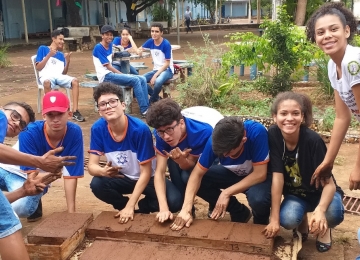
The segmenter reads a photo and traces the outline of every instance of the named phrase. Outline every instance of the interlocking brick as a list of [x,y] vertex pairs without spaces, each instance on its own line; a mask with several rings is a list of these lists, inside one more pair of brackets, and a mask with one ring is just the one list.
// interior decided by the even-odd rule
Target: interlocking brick
[[84,252],[80,257],[80,260],[120,259],[143,260],[165,259],[178,260],[190,259],[203,260],[215,260],[219,259],[234,260],[246,260],[250,259],[255,260],[270,260],[271,256],[258,255],[254,255],[238,252],[223,251],[212,249],[181,245],[176,245],[156,242],[136,241],[128,241],[122,240],[116,241],[106,240],[98,239],[88,248]]
[[260,225],[237,223],[226,221],[215,221],[206,219],[194,221],[190,228],[184,228],[179,231],[173,231],[169,228],[170,222],[159,224],[155,219],[155,215],[148,215],[136,214],[133,221],[123,224],[118,223],[118,220],[114,218],[115,212],[102,212],[89,226],[86,231],[87,236],[90,238],[105,237],[119,239],[125,239],[135,241],[144,241],[176,244],[180,246],[193,246],[205,248],[218,249],[248,253],[267,255],[271,255],[273,246],[273,239],[266,239],[262,233],[264,226]]

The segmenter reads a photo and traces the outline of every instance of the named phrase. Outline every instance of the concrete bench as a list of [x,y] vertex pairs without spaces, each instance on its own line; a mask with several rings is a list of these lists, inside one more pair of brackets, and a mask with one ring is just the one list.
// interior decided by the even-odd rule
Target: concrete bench
[[162,87],[163,94],[163,98],[171,98],[171,89],[174,89],[174,85],[177,81],[179,78],[179,74],[174,74],[172,78],[165,82]]
[[[90,28],[88,27],[66,27],[69,31],[69,36],[64,38],[64,51],[69,51],[69,44],[73,44],[76,45],[76,51],[78,52],[82,51],[83,37],[91,36],[90,35]],[[56,28],[61,30],[63,28]]]

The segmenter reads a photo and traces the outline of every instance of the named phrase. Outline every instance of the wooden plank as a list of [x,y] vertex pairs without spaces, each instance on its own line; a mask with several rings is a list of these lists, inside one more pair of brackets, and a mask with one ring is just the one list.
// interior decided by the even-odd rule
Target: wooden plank
[[30,257],[31,260],[57,260],[61,259],[61,247],[58,245],[40,245],[30,244],[26,244],[26,248]]

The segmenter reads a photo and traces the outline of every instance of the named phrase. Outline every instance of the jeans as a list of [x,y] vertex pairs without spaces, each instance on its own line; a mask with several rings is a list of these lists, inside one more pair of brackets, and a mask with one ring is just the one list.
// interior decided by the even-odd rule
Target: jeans
[[[93,177],[93,178],[90,184],[92,191],[97,198],[107,203],[112,205],[116,210],[122,210],[126,205],[129,199],[127,196],[122,196],[125,194],[132,194],[137,181],[129,178],[125,176],[124,178]],[[139,213],[148,213],[155,212],[159,211],[159,206],[155,190],[154,183],[154,177],[152,177],[142,193],[146,196],[138,201]],[[181,196],[175,187],[170,181],[166,179],[166,193],[168,205],[171,212],[176,212],[180,210],[182,206]]]
[[[162,85],[167,81],[173,77],[173,74],[170,69],[166,69],[165,71],[161,72],[159,76],[157,77],[155,81],[154,88],[152,89],[149,85],[148,89],[148,93],[150,96],[150,102],[155,102],[159,100],[159,93],[160,93],[162,89]],[[143,75],[146,79],[147,82],[149,83],[153,76],[157,71],[158,70],[154,70],[149,72],[148,72]]]
[[[221,165],[212,165],[203,178],[199,189],[197,195],[209,203],[210,209],[214,208],[219,197],[222,191],[221,189],[225,189],[239,182],[247,176],[238,176],[230,170]],[[271,204],[271,175],[268,175],[266,180],[264,182],[254,185],[244,192],[251,208],[255,224],[263,224],[265,225],[269,223],[270,210]],[[235,196],[231,196],[228,204],[227,211],[231,214],[234,212],[238,212],[244,205],[237,200]]]
[[[311,203],[305,200],[293,195],[285,195],[282,203],[280,209],[280,225],[286,229],[290,230],[295,228],[299,226],[302,221],[304,214],[314,211],[319,202],[320,198],[316,200],[312,199]],[[329,228],[333,228],[338,225],[343,221],[344,217],[344,208],[341,195],[336,191],[334,197],[329,206],[325,214],[326,219],[328,223]]]
[[15,215],[13,210],[9,202],[3,193],[3,192],[0,191],[0,239],[8,236],[11,235],[21,229],[22,226],[18,217]]
[[176,162],[170,158],[168,160],[168,167],[170,175],[171,182],[172,182],[181,195],[181,201],[183,202],[185,196],[185,192],[188,180],[190,176],[192,169],[188,170],[182,170]]
[[[130,65],[130,72],[129,74],[135,75],[139,75],[139,74],[135,67],[134,67]],[[113,67],[118,70],[121,71],[121,66],[118,64],[112,64]]]
[[148,93],[146,81],[146,79],[142,76],[126,74],[118,74],[111,72],[107,74],[106,73],[104,80],[104,82],[111,82],[117,85],[125,86],[129,86],[133,87],[134,92],[136,96],[140,109],[141,114],[142,113],[146,112],[149,106]]
[[187,31],[192,31],[191,27],[190,29],[190,24],[191,20],[189,19],[187,19],[185,20],[187,28],[186,29],[187,34],[189,32]]
[[[19,199],[11,203],[12,208],[19,217],[23,218],[28,217],[33,214],[36,210],[43,193],[33,196],[27,196]],[[2,190],[11,192],[23,186],[23,184],[26,180],[22,177],[13,173],[7,171],[0,167],[0,189]]]

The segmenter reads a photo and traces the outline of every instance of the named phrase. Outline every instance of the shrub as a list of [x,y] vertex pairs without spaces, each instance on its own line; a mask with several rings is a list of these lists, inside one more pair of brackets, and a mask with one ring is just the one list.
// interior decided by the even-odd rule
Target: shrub
[[8,61],[8,56],[7,51],[9,46],[7,45],[0,45],[0,67],[2,68],[7,67],[11,64],[9,60]]

